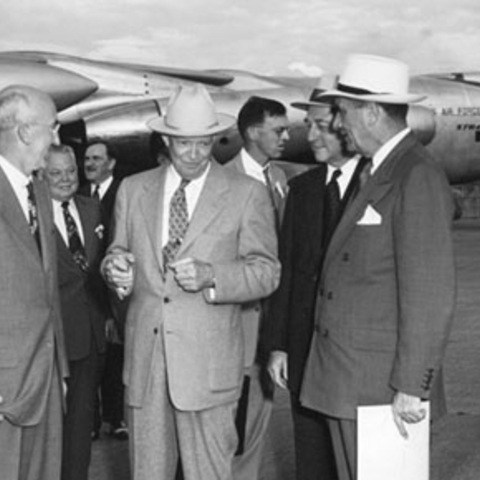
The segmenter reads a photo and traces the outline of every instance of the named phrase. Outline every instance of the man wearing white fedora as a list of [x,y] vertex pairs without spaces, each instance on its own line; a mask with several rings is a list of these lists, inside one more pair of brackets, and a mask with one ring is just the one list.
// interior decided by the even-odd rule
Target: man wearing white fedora
[[408,67],[401,62],[387,58],[364,55],[351,55],[335,90],[325,92],[319,99],[332,102],[337,110],[335,125],[343,129],[352,147],[363,155],[372,159],[370,175],[341,218],[325,253],[317,298],[314,331],[300,396],[302,405],[328,415],[340,480],[356,478],[356,418],[358,406],[391,403],[394,420],[402,437],[408,435],[406,424],[420,422],[426,414],[420,400],[430,398],[443,358],[451,324],[455,300],[455,277],[451,230],[453,204],[445,175],[407,126],[406,117],[409,103],[422,100],[422,96],[408,92]]
[[180,457],[185,480],[227,480],[232,478],[231,462],[238,443],[234,419],[243,378],[244,346],[239,304],[269,295],[278,286],[280,266],[276,257],[277,245],[273,210],[267,190],[258,182],[221,166],[211,157],[215,136],[234,124],[235,118],[217,112],[209,95],[202,85],[180,88],[168,105],[165,116],[149,121],[149,127],[165,136],[172,163],[125,179],[117,194],[113,240],[102,265],[102,271],[109,284],[121,298],[130,295],[126,327],[125,379],[131,434],[131,463],[134,480],[166,480],[174,478],[177,462]]

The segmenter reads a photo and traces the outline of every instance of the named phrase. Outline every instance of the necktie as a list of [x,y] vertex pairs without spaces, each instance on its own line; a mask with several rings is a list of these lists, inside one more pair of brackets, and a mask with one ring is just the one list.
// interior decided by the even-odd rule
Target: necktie
[[94,189],[92,196],[95,199],[99,201],[100,201],[100,195],[99,190],[100,186],[97,184]]
[[69,201],[64,201],[61,205],[63,210],[64,218],[67,230],[68,239],[68,243],[69,249],[72,254],[74,261],[83,272],[87,272],[88,268],[88,263],[84,247],[81,241],[77,226],[77,225],[69,210]]
[[39,227],[37,211],[36,201],[32,180],[27,185],[27,191],[28,193],[27,198],[29,225],[30,232],[34,237],[38,247],[40,254],[41,252],[41,248]]
[[164,264],[167,265],[173,261],[180,247],[188,227],[188,213],[185,193],[185,189],[190,180],[182,179],[180,185],[174,193],[170,201],[169,218],[169,231],[168,242],[163,248]]
[[338,182],[338,178],[342,173],[340,169],[336,169],[333,174],[330,181],[327,185],[325,189],[324,221],[324,245],[327,245],[340,219],[342,211],[342,204]]
[[275,191],[271,176],[269,163],[263,168],[263,172],[265,179],[265,181],[269,194],[271,200],[274,208],[275,222],[275,226],[278,233],[279,228],[278,207],[279,203],[277,201],[276,194],[278,197],[278,193]]

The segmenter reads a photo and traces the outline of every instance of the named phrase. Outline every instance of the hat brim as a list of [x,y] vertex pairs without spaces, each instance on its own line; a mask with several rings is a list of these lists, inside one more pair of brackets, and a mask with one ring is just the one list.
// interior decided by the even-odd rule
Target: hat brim
[[148,127],[152,130],[165,135],[174,136],[198,137],[218,134],[229,129],[235,125],[236,121],[235,117],[227,114],[217,113],[217,123],[208,128],[201,130],[182,130],[173,127],[165,122],[165,116],[155,118],[147,122]]
[[391,104],[406,104],[419,102],[427,98],[426,95],[415,94],[411,93],[403,94],[355,94],[337,90],[331,90],[319,95],[318,100],[327,103],[331,103],[336,98],[343,98],[369,102],[373,102]]
[[293,107],[302,110],[306,111],[313,107],[326,108],[330,107],[331,101],[326,100],[322,102],[316,101],[298,102],[294,102],[290,104]]

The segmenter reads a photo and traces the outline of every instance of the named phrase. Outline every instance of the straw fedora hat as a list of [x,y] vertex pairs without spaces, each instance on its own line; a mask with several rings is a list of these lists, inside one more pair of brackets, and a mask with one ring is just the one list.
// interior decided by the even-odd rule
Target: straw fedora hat
[[319,100],[328,101],[338,97],[366,101],[391,104],[405,104],[417,102],[423,100],[426,96],[408,92],[409,82],[408,66],[404,63],[394,59],[371,55],[353,54],[348,57],[344,70],[340,77],[336,88],[328,91],[318,96]]
[[202,84],[196,84],[193,86],[180,86],[179,88],[171,98],[167,106],[165,115],[150,120],[147,124],[153,130],[166,135],[175,136],[204,136],[217,134],[231,127],[235,124],[236,120],[233,116],[216,112],[214,103],[206,89]]

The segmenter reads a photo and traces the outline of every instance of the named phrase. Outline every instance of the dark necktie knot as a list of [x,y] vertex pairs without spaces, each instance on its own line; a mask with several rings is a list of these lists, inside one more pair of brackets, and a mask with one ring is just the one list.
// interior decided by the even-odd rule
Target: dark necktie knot
[[95,187],[93,191],[92,197],[98,200],[100,200],[100,186],[98,183]]

